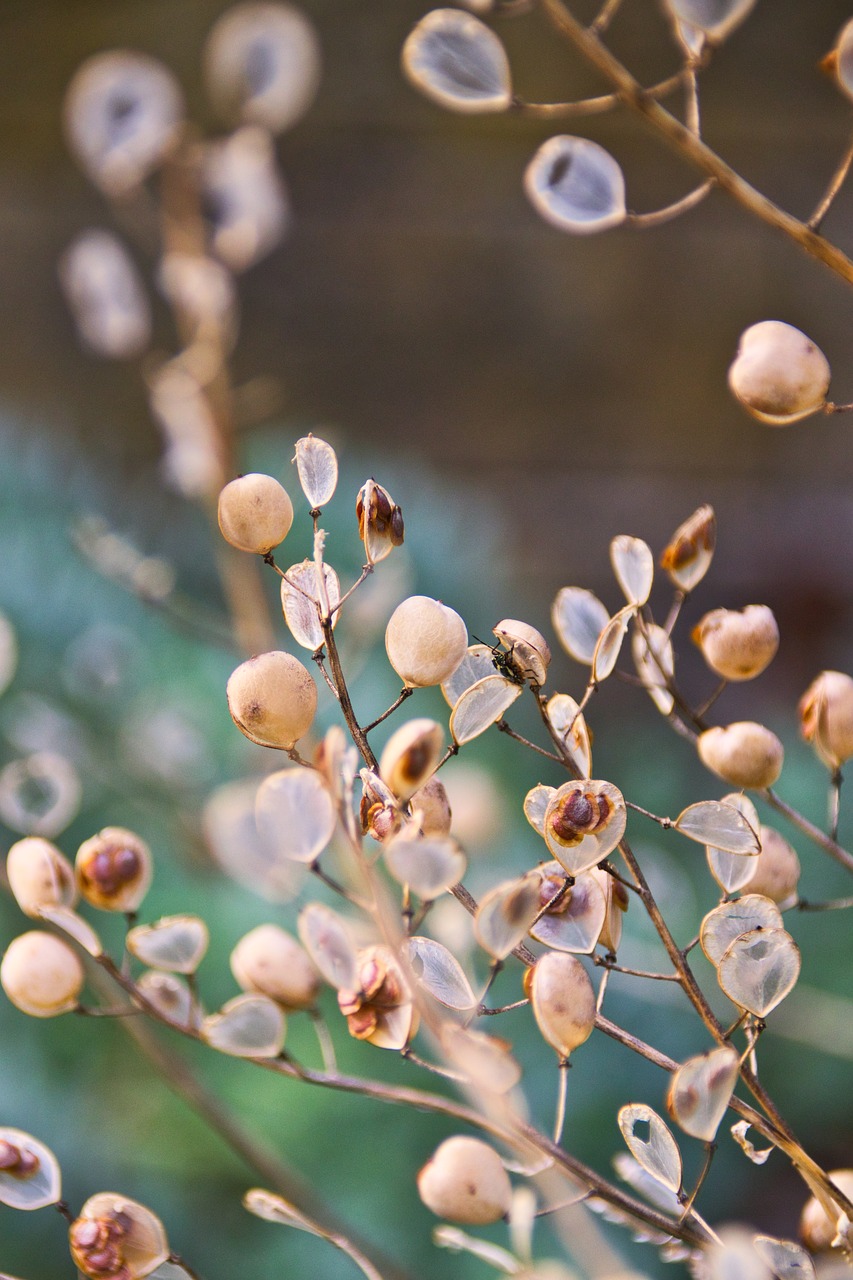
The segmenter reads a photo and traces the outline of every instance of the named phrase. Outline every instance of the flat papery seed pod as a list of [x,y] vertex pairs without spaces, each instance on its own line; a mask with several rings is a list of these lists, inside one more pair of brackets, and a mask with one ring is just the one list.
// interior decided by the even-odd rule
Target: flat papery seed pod
[[464,691],[455,705],[450,718],[450,732],[457,745],[462,745],[474,739],[501,718],[523,691],[523,686],[514,683],[495,673],[481,679]]
[[613,1165],[619,1177],[648,1201],[665,1212],[678,1215],[683,1209],[676,1192],[665,1186],[654,1177],[628,1152],[619,1152],[613,1158]]
[[447,1022],[440,1035],[441,1044],[448,1061],[452,1067],[468,1077],[477,1087],[499,1096],[506,1094],[518,1084],[522,1076],[522,1068],[510,1052],[509,1042],[482,1032]]
[[438,9],[430,12],[416,25],[403,46],[402,57],[403,69],[414,86],[439,105],[464,113],[500,112],[506,110],[511,100],[511,78],[509,62],[501,41],[493,31],[472,15],[453,9]]
[[504,882],[492,889],[482,899],[474,919],[474,932],[479,943],[494,959],[503,960],[525,938],[535,917],[541,908],[540,893],[540,877],[538,872],[528,872],[522,877]]
[[524,814],[530,824],[538,833],[544,837],[544,823],[546,809],[557,789],[543,784],[538,784],[526,794],[523,806]]
[[674,1072],[667,1095],[667,1107],[670,1115],[687,1134],[707,1142],[713,1141],[728,1106],[739,1072],[739,1056],[732,1047],[722,1046],[703,1054],[688,1059]]
[[618,844],[624,834],[627,817],[625,802],[621,792],[610,782],[585,779],[566,783],[559,787],[546,810],[544,837],[550,851],[570,875],[577,875],[600,863]]
[[561,1059],[568,1059],[571,1053],[588,1039],[594,1029],[596,1013],[595,991],[584,967],[573,955],[556,951],[548,951],[538,959],[533,969],[527,971],[524,983],[539,1031]]
[[505,646],[506,653],[496,655],[496,660],[520,680],[528,680],[540,686],[544,685],[551,658],[550,648],[540,632],[525,622],[513,619],[503,619],[493,629],[493,633],[501,644]]
[[290,205],[285,185],[278,168],[273,142],[266,130],[248,124],[222,140],[207,145],[204,152],[202,179],[208,208],[212,211],[210,226],[211,247],[216,256],[235,273],[243,271],[270,253],[285,235],[290,219]]
[[79,235],[65,251],[59,265],[60,282],[73,315],[80,339],[92,352],[109,359],[131,359],[145,351],[151,339],[151,314],[149,301],[134,263],[121,241],[106,230],[90,230]]
[[660,558],[660,564],[677,588],[687,594],[694,589],[706,574],[713,557],[716,541],[716,518],[712,507],[706,504],[700,507],[684,522],[679,526]]
[[671,1132],[660,1116],[652,1109],[644,1104],[629,1104],[620,1108],[617,1119],[624,1139],[631,1153],[646,1172],[670,1190],[677,1193],[682,1186],[682,1162],[679,1149]]
[[710,962],[717,966],[731,943],[740,935],[757,929],[773,930],[782,928],[782,915],[776,903],[763,895],[748,894],[735,901],[722,904],[707,914],[703,919],[700,932],[700,940],[703,951]]
[[774,1280],[767,1265],[755,1248],[753,1242],[754,1230],[735,1223],[729,1223],[715,1229],[716,1240],[702,1252],[702,1275],[709,1280]]
[[[148,1276],[167,1261],[170,1252],[165,1230],[161,1220],[146,1206],[115,1193],[105,1192],[96,1194],[88,1199],[81,1210],[77,1222],[105,1220],[111,1222],[119,1220],[130,1225],[121,1238],[121,1255],[129,1275],[135,1280]],[[78,1263],[84,1259],[76,1257],[76,1250],[73,1255]]]
[[408,939],[406,944],[409,963],[417,982],[445,1007],[461,1011],[477,1008],[478,999],[459,963],[447,947],[427,937],[416,936]]
[[632,655],[637,673],[644,687],[661,713],[668,716],[674,705],[674,696],[666,686],[674,674],[674,658],[671,640],[665,628],[653,623],[644,623],[642,628],[635,629],[632,638]]
[[444,742],[444,731],[437,722],[425,717],[420,717],[403,723],[392,735],[383,749],[379,762],[381,778],[391,790],[394,804],[398,801],[408,801],[433,775],[441,758]]
[[654,558],[650,547],[641,539],[627,535],[618,535],[610,543],[610,557],[615,576],[629,604],[641,606],[647,602],[652,588],[654,577]]
[[244,1194],[242,1204],[249,1212],[261,1219],[301,1230],[322,1237],[324,1233],[308,1218],[293,1205],[278,1194],[255,1187]]
[[354,990],[358,988],[357,952],[344,920],[329,907],[319,903],[309,903],[300,912],[297,924],[300,939],[326,982],[336,989]]
[[[281,600],[284,619],[297,643],[313,652],[317,651],[324,643],[325,638],[319,614],[317,568],[314,560],[306,559],[299,564],[290,566],[281,580]],[[337,573],[329,565],[323,564],[324,582],[330,610],[334,610],[340,601],[340,585]],[[331,613],[331,626],[336,626],[341,611]]]
[[559,229],[576,234],[592,234],[617,226],[625,220],[626,214],[624,175],[616,160],[600,145],[585,138],[561,135],[553,137],[540,146],[527,168],[524,179],[525,192],[536,210],[544,219]]
[[296,895],[305,869],[287,858],[277,855],[258,834],[255,816],[255,801],[258,787],[255,779],[224,784],[209,796],[202,813],[202,824],[205,840],[215,860],[229,876],[257,895],[274,902],[290,902]]
[[552,605],[551,618],[556,633],[567,654],[579,662],[589,666],[592,662],[599,636],[610,620],[609,612],[601,601],[590,591],[577,587],[565,587],[558,592]]
[[484,644],[480,643],[468,647],[465,655],[460,663],[440,686],[445,699],[452,710],[464,692],[474,684],[488,676],[494,676],[496,672],[492,649]]
[[14,831],[25,834],[54,838],[64,830],[77,814],[82,796],[82,788],[78,772],[70,761],[64,756],[52,751],[38,751],[23,758],[11,761],[0,772],[0,819]]
[[161,1015],[180,1026],[188,1026],[197,1020],[191,993],[186,983],[174,974],[158,970],[148,970],[137,979],[137,990]]
[[266,996],[243,994],[225,1003],[219,1012],[204,1019],[200,1028],[202,1038],[215,1049],[233,1056],[267,1058],[276,1057],[283,1048],[287,1021],[280,1006]]
[[674,821],[673,828],[692,840],[739,855],[757,855],[760,851],[760,841],[757,830],[741,810],[730,803],[719,801],[701,801],[687,807]]
[[711,874],[723,890],[728,894],[735,893],[745,886],[755,873],[757,865],[755,858],[760,851],[761,825],[756,809],[749,797],[742,793],[732,793],[722,798],[722,803],[730,805],[739,811],[759,838],[759,849],[753,854],[738,854],[710,845],[706,846],[706,856]]
[[815,1280],[816,1272],[811,1256],[804,1248],[795,1242],[757,1234],[753,1239],[753,1247],[778,1280]]
[[755,0],[665,0],[666,6],[677,20],[698,29],[710,39],[716,42],[722,41],[748,16],[755,4]]
[[258,788],[255,811],[259,834],[276,856],[285,857],[297,862],[311,864],[317,859],[331,840],[337,821],[334,803],[321,775],[312,769],[296,767],[270,774]]
[[546,709],[549,721],[554,730],[560,737],[574,765],[584,777],[590,776],[592,770],[591,739],[588,727],[577,702],[571,696],[564,694],[555,694],[549,699]]
[[[579,875],[553,913],[545,912],[530,930],[530,935],[538,941],[555,950],[581,954],[592,954],[605,922],[607,911],[607,896],[592,872]],[[539,868],[541,876],[549,875],[557,891],[560,887],[560,878],[564,877],[563,869],[557,861]]]
[[334,495],[338,480],[338,463],[335,450],[325,441],[310,434],[297,440],[295,448],[295,460],[301,486],[312,509],[318,509],[326,505]]
[[68,907],[41,907],[37,913],[38,918],[48,922],[74,940],[89,954],[94,957],[102,955],[104,951],[103,944],[92,926],[72,909]]
[[0,1155],[2,1162],[0,1169],[0,1202],[12,1208],[26,1211],[35,1210],[54,1204],[61,1199],[61,1172],[57,1159],[49,1148],[26,1132],[3,1126],[0,1130]]
[[735,1004],[760,1018],[764,1017],[783,1000],[796,984],[801,966],[800,952],[792,937],[783,928],[773,929],[757,928],[736,937],[725,951],[718,964],[718,980],[723,991]]
[[189,975],[196,971],[207,950],[209,939],[208,927],[201,918],[188,914],[162,918],[150,925],[137,926],[129,931],[126,941],[127,948],[135,957],[150,968]]
[[406,828],[384,846],[384,855],[387,868],[395,880],[400,884],[408,887],[424,901],[431,901],[454,885],[458,884],[464,875],[467,864],[465,856],[455,841],[449,838],[410,836]]
[[600,635],[594,651],[591,667],[591,679],[596,682],[600,682],[607,678],[615,668],[629,624],[636,613],[636,606],[628,605],[619,610],[610,620]]

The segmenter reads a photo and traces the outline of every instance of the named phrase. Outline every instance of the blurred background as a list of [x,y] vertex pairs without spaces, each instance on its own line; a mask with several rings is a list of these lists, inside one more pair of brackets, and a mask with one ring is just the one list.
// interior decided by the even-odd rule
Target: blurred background
[[[779,656],[757,686],[728,691],[715,715],[765,720],[789,749],[781,792],[818,822],[825,813],[825,774],[796,736],[795,701],[821,668],[853,668],[853,460],[846,417],[815,418],[780,431],[752,422],[730,397],[724,377],[742,329],[763,318],[783,319],[809,333],[833,365],[832,399],[853,400],[849,288],[717,192],[681,220],[655,230],[571,239],[541,222],[525,200],[520,176],[538,144],[564,126],[511,116],[468,118],[441,112],[403,81],[398,51],[425,6],[398,0],[362,6],[305,0],[322,48],[322,79],[311,109],[276,142],[293,212],[285,240],[239,275],[240,328],[231,363],[240,414],[235,470],[266,469],[288,483],[294,440],[312,430],[339,449],[343,479],[329,518],[331,560],[351,580],[361,561],[351,504],[368,474],[385,484],[406,514],[406,547],[383,565],[341,641],[365,718],[378,713],[398,692],[381,648],[384,623],[397,601],[413,590],[443,598],[485,639],[499,617],[520,617],[545,630],[557,588],[582,584],[617,608],[607,544],[620,531],[645,538],[658,553],[679,523],[703,501],[716,508],[720,536],[711,575],[687,608],[680,647],[685,684],[698,701],[714,686],[688,641],[689,625],[710,607],[770,604],[783,633]],[[27,829],[27,813],[57,798],[69,807],[56,838],[67,854],[107,823],[137,829],[154,848],[158,871],[144,917],[190,909],[208,920],[214,942],[201,981],[210,1008],[234,994],[226,957],[242,933],[265,918],[292,925],[293,906],[265,903],[216,869],[200,825],[204,806],[221,785],[268,771],[272,762],[232,727],[222,689],[240,655],[228,638],[216,539],[203,509],[163,482],[163,437],[148,408],[151,370],[179,348],[168,310],[153,288],[156,227],[127,202],[112,209],[70,157],[62,127],[64,91],[84,58],[117,47],[158,57],[178,79],[201,134],[222,132],[204,89],[200,50],[226,4],[216,0],[4,0],[0,8],[0,538],[0,607],[17,633],[18,667],[0,703],[0,769],[45,752],[71,762],[71,781],[54,764],[0,777],[3,849]],[[206,1277],[268,1273],[282,1265],[332,1278],[350,1266],[316,1241],[251,1220],[238,1201],[257,1178],[163,1087],[115,1025],[67,1017],[58,1025],[29,1019],[0,1003],[0,1116],[54,1146],[72,1205],[105,1188],[140,1198],[165,1216],[173,1245]],[[749,181],[800,218],[810,214],[850,137],[851,107],[817,66],[850,12],[842,3],[761,0],[701,79],[705,137]],[[424,1116],[298,1089],[235,1062],[189,1053],[204,1078],[362,1233],[422,1278],[449,1274],[410,1176],[447,1131]],[[806,958],[801,983],[768,1033],[762,1072],[788,1118],[826,1168],[852,1164],[849,1005],[818,1002],[813,989],[849,997],[850,929],[839,915],[798,917],[792,926]],[[57,263],[76,234],[96,226],[123,234],[153,298],[153,346],[142,359],[107,361],[82,348],[59,286]],[[591,711],[598,772],[659,813],[720,793],[639,692],[613,683]],[[519,815],[526,788],[553,779],[505,739],[489,735],[455,763],[460,825],[467,795],[483,795],[479,819],[465,828],[472,891],[539,858],[538,840]],[[571,1148],[605,1171],[620,1144],[614,1113],[628,1099],[662,1107],[660,1076],[614,1046],[592,1042],[572,1073]],[[741,1217],[789,1236],[804,1193],[777,1156],[755,1171],[727,1140],[707,1189],[706,1217]],[[516,91],[531,102],[580,97],[603,88],[535,13],[494,21],[510,55]],[[685,194],[697,177],[621,112],[581,123],[625,168],[629,208],[644,213]],[[685,943],[717,896],[702,860],[643,827],[635,836]],[[60,1218],[0,1209],[0,1268],[32,1280],[70,1275]],[[657,991],[614,985],[611,1015],[677,1058],[706,1047],[693,1023]],[[646,0],[623,7],[610,45],[647,84],[676,65],[659,9]],[[529,1069],[540,1120],[550,1125],[554,1079],[521,1017],[504,1031]],[[847,893],[841,873],[798,840],[805,898]],[[853,253],[853,189],[842,191],[823,229],[841,248]],[[344,1045],[343,1065],[415,1083],[413,1069]],[[556,653],[552,686],[580,696],[584,671]],[[634,911],[625,927],[634,958],[655,956]],[[614,1244],[650,1275],[657,1257],[616,1235]],[[16,906],[0,896],[4,939],[25,927]],[[292,559],[310,554],[310,522],[300,509]],[[484,1265],[454,1256],[453,1275],[485,1275]],[[424,693],[412,714],[441,714],[441,700]],[[297,1025],[293,1053],[317,1053]]]

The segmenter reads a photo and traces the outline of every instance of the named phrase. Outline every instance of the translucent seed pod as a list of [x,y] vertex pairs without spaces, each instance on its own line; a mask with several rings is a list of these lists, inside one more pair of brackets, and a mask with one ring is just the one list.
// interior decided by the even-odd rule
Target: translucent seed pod
[[233,546],[244,551],[265,555],[282,542],[291,528],[293,517],[293,509],[290,497],[282,485],[272,477],[261,473],[251,473],[233,480],[222,489],[218,502],[218,523],[224,538]]
[[625,183],[621,168],[615,159],[600,145],[586,138],[562,135],[551,138],[542,144],[527,167],[524,178],[525,193],[539,214],[558,229],[576,234],[592,234],[620,225],[626,218]]
[[410,796],[410,803],[415,820],[424,835],[444,836],[450,833],[452,821],[452,814],[447,792],[441,780],[437,777],[431,777],[428,781]]
[[512,1197],[512,1185],[497,1151],[479,1139],[466,1136],[457,1136],[444,1140],[418,1175],[417,1184],[421,1201],[437,1216],[456,1223],[471,1225],[485,1225],[503,1219],[509,1211]]
[[719,44],[746,18],[754,6],[757,0],[665,0],[665,5],[679,22],[703,32],[708,38]]
[[360,951],[356,957],[355,974],[356,985],[353,989],[341,988],[338,992],[338,1002],[341,1013],[345,1016],[350,1035],[378,1047],[394,1050],[401,1050],[414,1034],[417,1023],[412,996],[401,967],[392,949],[383,945],[375,945]]
[[307,954],[294,937],[277,925],[264,923],[243,936],[231,953],[230,966],[235,979],[245,992],[265,995],[288,1010],[300,1010],[313,1007],[320,987],[320,976]]
[[143,1205],[113,1193],[103,1192],[88,1199],[69,1230],[69,1241],[72,1258],[81,1272],[94,1280],[142,1280],[167,1261],[170,1252],[165,1230],[159,1218]]
[[32,1211],[55,1204],[61,1199],[61,1169],[53,1152],[43,1143],[29,1134],[16,1128],[2,1127],[0,1131],[0,1203],[18,1210]]
[[[825,1252],[831,1248],[838,1234],[838,1219],[842,1216],[839,1208],[837,1218],[831,1219],[816,1197],[812,1196],[807,1202],[802,1212],[800,1223],[800,1237],[805,1245],[813,1252]],[[853,1168],[845,1168],[832,1171],[828,1174],[829,1179],[848,1199],[853,1198]]]
[[394,611],[387,625],[385,637],[386,649],[390,664],[408,687],[422,687],[440,684],[448,678],[465,656],[468,638],[465,623],[458,613],[438,601],[428,597],[415,595],[407,598]]
[[82,342],[99,356],[115,359],[131,359],[145,350],[151,338],[151,321],[150,306],[135,264],[119,239],[105,230],[92,230],[79,235],[62,255],[59,267],[60,281]]
[[0,612],[0,693],[3,693],[12,681],[18,663],[18,647],[16,633],[11,622],[4,613]]
[[572,1051],[587,1040],[595,1026],[595,994],[590,980],[581,962],[567,952],[550,951],[540,958],[532,969],[526,972],[524,983],[540,1032],[562,1059],[567,1059]]
[[504,666],[519,680],[528,680],[540,686],[544,685],[551,658],[550,648],[540,632],[528,624],[517,620],[505,619],[493,627],[493,633],[506,648],[507,653],[500,656],[496,663],[500,669]]
[[84,971],[78,956],[67,943],[43,931],[33,930],[17,937],[8,947],[0,965],[0,984],[11,1002],[22,1012],[35,1017],[50,1017],[67,1012],[75,1008],[84,983]]
[[415,27],[405,42],[402,53],[403,69],[412,84],[429,98],[448,109],[465,113],[499,112],[508,109],[511,99],[511,78],[508,58],[499,37],[477,18],[456,9],[440,8],[427,13]]
[[424,718],[419,718],[405,723],[391,737],[383,750],[379,764],[380,775],[394,794],[402,801],[407,801],[431,777],[441,757],[444,738],[443,730],[437,722]]
[[551,853],[571,875],[579,874],[602,861],[621,840],[625,830],[627,813],[623,796],[613,784],[605,781],[577,780],[558,787],[546,806],[543,827],[545,840]]
[[9,762],[0,772],[0,819],[13,830],[28,835],[37,835],[53,838],[63,831],[77,814],[82,796],[82,785],[77,770],[66,757],[53,751],[36,751],[29,755]]
[[670,542],[661,554],[660,564],[677,588],[686,593],[694,589],[705,575],[710,566],[716,543],[716,519],[713,509],[708,505],[702,505],[675,532]]
[[630,899],[627,889],[611,875],[601,868],[595,866],[588,874],[599,884],[605,895],[607,909],[605,919],[597,941],[609,953],[616,954],[622,935],[624,914],[628,911]]
[[787,905],[796,898],[801,869],[796,851],[782,835],[772,827],[761,825],[760,829],[761,849],[758,857],[752,860],[753,873],[742,887],[751,894],[760,894],[781,905]]
[[249,739],[259,745],[288,750],[309,730],[315,716],[318,696],[315,682],[306,668],[295,657],[282,651],[273,651],[252,658],[240,665],[229,678],[226,689],[229,710],[236,725]]
[[740,611],[717,609],[705,614],[694,628],[691,636],[711,669],[727,680],[742,681],[754,678],[763,672],[777,652],[779,641],[778,627],[772,611],[765,605],[749,605]]
[[152,880],[153,868],[151,854],[147,845],[138,835],[124,828],[108,827],[82,844],[78,851],[75,863],[75,873],[80,894],[88,902],[99,909],[134,913],[143,900]]
[[836,771],[853,755],[853,680],[849,675],[835,671],[824,671],[814,680],[800,700],[798,707],[801,734],[814,748],[819,757],[828,768]]
[[78,898],[73,867],[54,844],[42,837],[28,837],[13,844],[8,853],[6,865],[10,888],[19,906],[25,915],[35,918],[43,907],[72,907]]
[[215,255],[233,271],[241,272],[262,259],[278,245],[287,230],[290,214],[288,197],[278,166],[273,142],[268,133],[259,127],[247,125],[224,139],[205,147],[202,169],[202,179],[210,221],[211,248]]
[[702,763],[720,778],[736,787],[772,787],[782,770],[785,751],[776,734],[753,720],[737,720],[733,724],[719,725],[700,734],[696,746]]
[[173,250],[166,253],[160,261],[157,274],[158,287],[174,308],[196,328],[196,336],[203,338],[214,328],[218,337],[230,348],[236,338],[237,294],[233,276],[220,262],[204,254]]
[[825,404],[831,376],[830,368],[825,356],[809,337],[794,327],[781,321],[767,320],[751,326],[741,336],[737,354],[729,370],[728,378],[731,391],[752,416],[770,425],[784,426],[820,411]]

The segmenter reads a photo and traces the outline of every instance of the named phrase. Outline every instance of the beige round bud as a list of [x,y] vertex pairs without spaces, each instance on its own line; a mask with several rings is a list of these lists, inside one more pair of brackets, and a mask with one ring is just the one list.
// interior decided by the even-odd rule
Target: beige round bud
[[811,684],[798,704],[802,735],[814,748],[821,760],[831,769],[836,770],[853,755],[853,680],[849,675],[835,671],[823,671]]
[[755,678],[767,667],[775,655],[779,645],[779,631],[773,612],[765,605],[749,605],[740,611],[717,609],[705,614],[691,633],[711,669],[729,681],[741,681]]
[[42,907],[72,907],[76,901],[77,893],[73,867],[53,843],[41,837],[28,837],[12,844],[7,857],[7,872],[10,888],[21,910],[28,916],[37,917]]
[[437,1216],[452,1222],[470,1225],[486,1225],[504,1218],[509,1211],[512,1195],[511,1182],[497,1152],[483,1141],[472,1137],[457,1136],[443,1141],[418,1176],[418,1189],[421,1200]]
[[436,722],[426,718],[418,718],[403,724],[389,739],[380,757],[379,766],[380,776],[397,798],[406,802],[432,775],[441,757],[444,737],[442,727]]
[[313,678],[301,662],[290,654],[280,651],[274,651],[253,657],[239,666],[229,678],[226,689],[229,711],[238,728],[251,740],[259,745],[288,750],[309,730],[316,712],[317,690]]
[[420,687],[439,685],[449,677],[465,656],[468,641],[466,625],[458,613],[436,600],[423,596],[410,596],[395,609],[386,628],[386,650],[392,666],[407,686]]
[[755,869],[751,878],[742,887],[744,892],[763,895],[782,905],[796,895],[801,869],[798,857],[794,849],[780,833],[771,827],[761,825],[760,830],[761,851],[754,861]]
[[264,924],[253,929],[243,937],[231,953],[230,962],[232,973],[244,992],[264,995],[289,1010],[302,1010],[314,1005],[320,986],[320,977],[306,952],[290,934],[275,924]]
[[[828,1216],[818,1200],[813,1196],[807,1202],[802,1213],[800,1223],[800,1237],[807,1248],[813,1252],[822,1252],[831,1248],[831,1244],[837,1233],[837,1219],[832,1219]],[[831,1182],[850,1199],[853,1199],[853,1169],[848,1168],[831,1171],[828,1175]],[[842,1215],[839,1208],[838,1216]]]
[[700,758],[707,768],[724,780],[739,788],[765,788],[773,785],[780,775],[784,757],[784,749],[778,737],[765,727],[755,722],[744,721],[709,729],[700,735],[697,745]]
[[251,473],[233,480],[223,488],[219,496],[218,509],[219,527],[225,539],[233,546],[244,551],[265,555],[281,543],[290,530],[293,519],[293,509],[290,497],[282,485],[273,477],[260,473]]
[[99,909],[134,913],[142,901],[150,885],[153,873],[151,854],[147,845],[138,835],[124,828],[108,827],[82,844],[78,851],[75,863],[75,871],[78,889],[85,900]]
[[533,968],[526,972],[524,982],[540,1032],[563,1060],[590,1036],[595,1024],[595,994],[590,980],[581,962],[574,956],[565,952],[550,951],[541,957]]
[[17,937],[8,947],[0,965],[0,983],[9,999],[18,1009],[34,1017],[50,1017],[75,1009],[84,981],[84,971],[79,958],[67,943],[43,931],[33,930]]
[[742,334],[736,357],[729,370],[728,381],[733,394],[755,418],[772,425],[787,425],[821,410],[825,404],[831,376],[829,364],[820,349],[801,331],[781,321],[769,320],[751,326]]
[[551,659],[550,649],[545,639],[539,631],[524,622],[512,619],[504,619],[493,628],[493,633],[506,648],[507,653],[502,657],[511,672],[520,680],[529,680],[540,686],[544,684]]
[[452,813],[446,790],[441,780],[437,777],[433,777],[410,797],[412,812],[419,818],[420,828],[424,835],[433,835],[444,836],[450,834],[452,819]]

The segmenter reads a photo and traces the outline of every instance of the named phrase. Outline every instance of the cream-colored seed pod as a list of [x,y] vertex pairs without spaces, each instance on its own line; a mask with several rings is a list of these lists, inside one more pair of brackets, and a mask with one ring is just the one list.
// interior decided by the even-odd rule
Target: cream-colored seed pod
[[226,689],[229,711],[238,728],[251,740],[259,745],[288,750],[309,730],[315,716],[317,704],[317,688],[308,670],[293,656],[280,650],[253,657],[239,666],[229,678]]
[[539,631],[524,622],[512,619],[504,619],[493,628],[493,633],[506,648],[505,661],[510,670],[521,680],[529,680],[540,686],[544,685],[551,658],[550,649],[545,639]]
[[[807,1248],[814,1252],[822,1252],[830,1249],[837,1233],[837,1219],[833,1220],[826,1213],[818,1200],[814,1196],[805,1204],[800,1221],[800,1237]],[[830,1181],[842,1191],[849,1199],[853,1199],[853,1167],[831,1171],[828,1175]],[[840,1218],[841,1212],[840,1208],[837,1214]]]
[[755,722],[744,721],[709,729],[700,735],[697,745],[700,760],[717,776],[735,786],[745,788],[765,788],[773,785],[780,775],[784,757],[784,749],[778,737],[765,727]]
[[0,984],[11,1002],[23,1012],[35,1017],[50,1017],[75,1009],[84,981],[84,973],[81,962],[70,946],[62,940],[43,931],[33,930],[17,937],[8,947],[0,965]]
[[526,972],[524,982],[540,1032],[563,1060],[590,1036],[595,1024],[595,994],[590,980],[581,962],[566,952],[550,951],[541,957],[533,968]]
[[767,320],[752,326],[742,334],[736,357],[729,370],[729,385],[734,395],[754,417],[771,425],[787,425],[821,410],[825,404],[831,376],[829,364],[821,351],[804,333],[783,321]]
[[439,685],[449,677],[465,656],[468,639],[466,625],[458,613],[436,600],[423,596],[411,596],[402,602],[392,614],[386,629],[386,650],[392,666],[407,686],[422,687]]
[[263,924],[252,930],[243,937],[231,953],[230,966],[235,979],[245,992],[265,995],[288,1010],[301,1010],[313,1006],[320,987],[320,977],[307,954],[295,938],[277,925]]
[[41,907],[72,907],[76,900],[77,892],[73,867],[53,843],[41,837],[26,837],[12,845],[7,856],[7,872],[10,888],[21,910],[28,916],[37,917]]
[[421,831],[425,835],[435,835],[444,836],[450,834],[452,819],[451,808],[445,787],[439,778],[432,777],[409,798],[413,813],[418,817]]
[[274,477],[260,473],[251,473],[234,479],[221,490],[218,503],[218,522],[223,536],[233,546],[244,551],[264,555],[280,544],[290,530],[293,519],[293,506],[287,491]]
[[779,645],[779,631],[773,612],[765,605],[749,605],[740,611],[717,609],[705,614],[691,633],[711,669],[726,679],[733,681],[749,680],[759,675],[769,664],[775,655]]
[[397,798],[406,802],[432,775],[441,757],[444,736],[441,726],[435,721],[425,718],[419,718],[404,723],[390,738],[381,755],[379,765],[380,776]]
[[823,671],[811,684],[798,704],[802,737],[812,745],[820,758],[830,769],[836,770],[853,755],[853,679],[845,673],[834,671]]
[[76,880],[81,896],[92,905],[103,910],[133,912],[139,907],[151,883],[153,872],[151,853],[146,843],[132,831],[117,827],[108,827],[82,844],[78,850],[75,862]]
[[483,1141],[472,1137],[457,1136],[444,1140],[418,1175],[418,1189],[421,1200],[435,1215],[452,1222],[469,1225],[485,1225],[503,1219],[509,1211],[512,1195],[511,1182],[497,1152]]
[[795,850],[781,834],[773,828],[762,825],[760,829],[761,852],[754,860],[756,870],[743,887],[744,892],[768,897],[778,904],[787,903],[796,893],[801,871],[800,863]]

